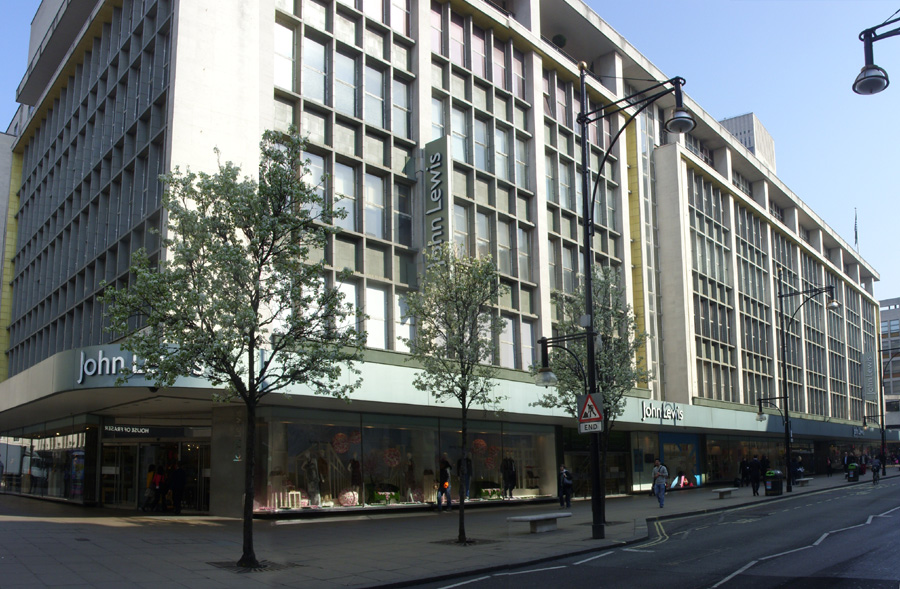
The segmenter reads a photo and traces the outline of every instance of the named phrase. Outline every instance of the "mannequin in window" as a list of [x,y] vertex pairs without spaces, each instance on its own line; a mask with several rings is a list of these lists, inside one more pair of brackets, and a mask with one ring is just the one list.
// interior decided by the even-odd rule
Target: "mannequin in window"
[[506,457],[501,461],[502,489],[502,494],[503,498],[512,499],[513,491],[517,482],[517,469],[515,461],[512,457],[512,453],[507,450]]
[[413,493],[416,484],[415,475],[415,465],[411,453],[407,452],[405,480],[407,491],[407,501],[411,503],[416,501],[415,500]]
[[307,489],[309,496],[309,501],[311,506],[318,506],[320,503],[320,477],[317,458],[313,456],[308,451],[303,454],[305,460],[302,466],[303,471],[306,479]]

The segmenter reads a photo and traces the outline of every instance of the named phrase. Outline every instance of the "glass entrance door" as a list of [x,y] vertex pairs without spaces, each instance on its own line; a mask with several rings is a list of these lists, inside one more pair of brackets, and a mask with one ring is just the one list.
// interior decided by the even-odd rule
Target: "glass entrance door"
[[210,454],[210,448],[209,444],[183,443],[181,450],[181,461],[187,475],[184,499],[184,508],[190,510],[209,511]]
[[135,467],[137,455],[137,445],[111,446],[107,445],[102,448],[101,479],[101,502],[108,506],[121,506],[134,507],[137,503],[138,497]]

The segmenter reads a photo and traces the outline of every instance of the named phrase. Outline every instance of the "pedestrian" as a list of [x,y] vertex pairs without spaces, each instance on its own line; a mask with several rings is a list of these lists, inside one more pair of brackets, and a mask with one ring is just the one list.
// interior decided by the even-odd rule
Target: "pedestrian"
[[833,468],[833,464],[831,456],[827,456],[826,459],[826,471],[827,477],[831,477],[832,475]]
[[558,487],[558,494],[561,508],[562,507],[570,508],[574,484],[572,474],[564,465],[560,465]]
[[664,507],[665,493],[668,474],[667,467],[657,458],[654,463],[654,467],[652,471],[654,493],[658,500],[660,509]]
[[165,511],[165,494],[166,480],[164,472],[164,467],[160,465],[156,469],[153,476],[151,485],[154,495],[152,503],[150,506],[151,511],[156,511],[160,510]]
[[145,513],[151,505],[155,496],[155,490],[153,486],[153,481],[156,471],[155,465],[151,464],[148,469],[144,493],[143,497],[143,501],[140,508]]
[[757,455],[755,453],[748,465],[748,475],[754,497],[759,495],[760,478],[762,467]]
[[849,456],[847,451],[845,451],[843,457],[843,470],[845,475],[845,479],[848,475],[849,465],[851,462],[851,460]]
[[739,466],[740,476],[740,487],[749,486],[750,481],[749,474],[749,461],[744,457],[740,462]]
[[184,493],[187,481],[187,476],[185,471],[181,462],[176,462],[176,467],[171,476],[170,485],[172,493],[173,511],[178,516],[181,512]]
[[452,509],[451,489],[450,485],[451,467],[447,453],[443,453],[442,457],[439,464],[439,483],[437,500],[439,513],[443,511],[442,496],[446,496],[446,500],[447,510]]

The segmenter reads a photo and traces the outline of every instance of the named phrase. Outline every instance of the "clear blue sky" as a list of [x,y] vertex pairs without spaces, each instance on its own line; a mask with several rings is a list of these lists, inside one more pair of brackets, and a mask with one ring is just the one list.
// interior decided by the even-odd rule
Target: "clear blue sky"
[[[900,134],[900,36],[875,43],[875,63],[885,68],[894,81],[884,93],[865,97],[854,94],[850,85],[864,62],[859,32],[889,18],[900,6],[900,0],[682,0],[643,0],[639,3],[604,0],[589,0],[589,5],[667,75],[687,78],[686,92],[717,120],[754,111],[775,140],[778,177],[847,242],[854,244],[854,207],[858,212],[859,250],[883,277],[874,290],[879,299],[900,297],[900,265],[898,261],[900,170],[897,147]],[[14,92],[26,68],[29,25],[40,0],[0,0],[0,52],[5,64],[0,70],[0,125],[5,129],[15,110]]]

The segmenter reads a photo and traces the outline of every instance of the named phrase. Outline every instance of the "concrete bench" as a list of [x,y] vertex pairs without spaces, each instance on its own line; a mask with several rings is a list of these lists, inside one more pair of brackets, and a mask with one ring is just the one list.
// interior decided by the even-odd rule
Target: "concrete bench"
[[796,479],[795,483],[800,486],[803,487],[809,485],[813,480],[813,478],[809,477],[811,478],[802,478]]
[[716,489],[711,492],[719,494],[719,499],[723,499],[730,496],[732,492],[740,490],[736,488],[726,488]]
[[560,518],[571,517],[573,513],[563,512],[552,513],[526,516],[516,516],[507,518],[507,522],[528,522],[530,525],[530,533],[538,533],[550,531],[557,529],[557,520]]

